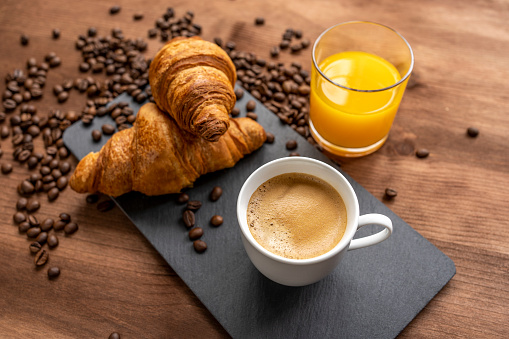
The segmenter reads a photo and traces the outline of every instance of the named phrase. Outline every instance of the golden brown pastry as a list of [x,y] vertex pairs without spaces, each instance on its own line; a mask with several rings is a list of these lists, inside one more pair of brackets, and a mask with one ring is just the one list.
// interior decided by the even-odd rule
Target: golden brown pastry
[[156,55],[150,64],[149,75],[149,81],[154,99],[159,108],[172,116],[181,128],[195,135],[200,136],[209,141],[216,141],[229,128],[229,115],[235,104],[234,85],[236,81],[236,72],[234,64],[226,53],[217,45],[197,37],[188,38],[178,37],[168,42]]
[[182,188],[190,186],[200,176],[207,173],[234,166],[238,160],[262,146],[266,138],[265,130],[254,120],[247,118],[232,119],[229,130],[216,142],[210,142],[181,130],[171,118],[159,110],[155,104],[149,103],[141,107],[133,127],[117,133],[103,146],[100,152],[90,153],[80,161],[70,180],[71,188],[80,193],[100,192],[113,196],[118,196],[131,191],[138,191],[148,195],[157,195],[180,192]]

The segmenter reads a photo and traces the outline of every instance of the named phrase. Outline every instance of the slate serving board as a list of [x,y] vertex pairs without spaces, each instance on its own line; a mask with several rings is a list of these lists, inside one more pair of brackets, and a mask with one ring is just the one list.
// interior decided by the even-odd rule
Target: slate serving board
[[[203,200],[203,205],[196,215],[197,225],[204,229],[203,239],[208,245],[207,251],[201,255],[195,252],[181,218],[184,207],[176,202],[176,194],[152,197],[133,192],[114,199],[118,205],[223,326],[233,338],[391,338],[396,336],[442,288],[455,275],[455,265],[449,258],[346,174],[335,164],[289,127],[281,123],[275,115],[257,101],[256,111],[259,123],[276,136],[274,144],[266,144],[260,149],[242,159],[235,167],[202,176],[191,189],[185,190],[193,200]],[[349,252],[336,270],[320,282],[304,287],[286,287],[268,280],[251,264],[243,248],[236,218],[236,200],[243,182],[258,167],[274,159],[289,156],[284,144],[291,139],[298,140],[298,154],[326,162],[342,172],[350,182],[358,195],[361,213],[381,213],[390,217],[394,225],[394,233],[389,239],[378,245]],[[91,131],[99,128],[106,122],[113,123],[110,116],[96,118],[88,128],[79,121],[66,130],[63,137],[66,146],[79,160],[91,151],[98,151],[107,139],[104,135],[100,142],[92,142]],[[207,199],[215,185],[223,187],[223,195],[216,203]],[[246,101],[255,99],[245,90],[245,96],[236,103],[244,117]],[[224,216],[224,224],[215,228],[208,223],[214,214]],[[132,102],[129,96],[123,94],[114,101],[128,101],[136,113],[141,105]],[[375,226],[366,226],[358,232],[358,236],[368,235],[380,230]]]

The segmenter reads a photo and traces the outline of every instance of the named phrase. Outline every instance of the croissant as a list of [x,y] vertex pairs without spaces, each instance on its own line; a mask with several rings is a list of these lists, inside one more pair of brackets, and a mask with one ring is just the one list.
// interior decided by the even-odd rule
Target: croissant
[[250,118],[232,118],[230,129],[216,142],[212,143],[181,130],[173,120],[149,102],[140,108],[134,127],[115,133],[99,152],[90,153],[79,162],[70,180],[70,187],[78,193],[100,192],[113,196],[118,196],[131,191],[138,191],[148,195],[157,195],[180,192],[182,188],[191,186],[196,179],[203,174],[234,166],[238,160],[262,146],[266,139],[264,128]]
[[170,114],[181,128],[195,135],[210,141],[217,141],[221,135],[225,133],[229,126],[229,114],[234,107],[236,98],[233,87],[236,81],[236,72],[234,64],[227,54],[217,45],[197,37],[188,38],[178,37],[168,42],[156,55],[150,64],[149,75],[149,81],[155,102],[162,111]]

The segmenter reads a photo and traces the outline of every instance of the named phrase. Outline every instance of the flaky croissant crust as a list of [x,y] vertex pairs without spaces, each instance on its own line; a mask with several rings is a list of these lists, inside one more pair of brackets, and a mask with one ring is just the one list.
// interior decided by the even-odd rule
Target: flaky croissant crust
[[173,39],[162,47],[151,62],[149,73],[149,80],[155,102],[161,110],[171,115],[180,127],[194,135],[200,136],[209,141],[215,141],[228,130],[229,122],[228,115],[235,105],[234,85],[236,80],[236,72],[234,64],[226,53],[217,45],[197,37],[187,38],[179,37]]
[[138,191],[148,195],[157,195],[180,192],[182,188],[190,186],[199,176],[225,168],[233,167],[243,156],[252,152],[262,146],[266,139],[265,131],[257,122],[248,118],[236,118],[231,120],[230,129],[216,142],[210,142],[193,136],[179,128],[175,121],[162,112],[152,102],[140,107],[134,127],[115,133],[99,152],[89,154],[80,161],[70,180],[70,187],[79,193],[101,192],[113,196],[118,196],[131,191]]

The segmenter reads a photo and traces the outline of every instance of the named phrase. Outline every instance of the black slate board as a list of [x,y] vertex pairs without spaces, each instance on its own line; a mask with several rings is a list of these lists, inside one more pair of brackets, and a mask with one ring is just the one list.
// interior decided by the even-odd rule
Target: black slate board
[[[185,190],[195,200],[204,201],[203,207],[196,213],[197,224],[204,229],[203,239],[208,245],[207,251],[201,255],[195,252],[181,219],[183,206],[176,204],[176,194],[154,197],[148,197],[135,192],[114,199],[118,205],[223,326],[235,338],[326,338],[330,337],[359,338],[391,338],[396,336],[442,288],[455,275],[455,265],[451,260],[351,178],[343,172],[358,195],[361,213],[381,213],[390,217],[394,225],[394,233],[389,239],[378,245],[349,252],[336,270],[320,282],[304,287],[285,287],[269,280],[259,273],[249,260],[243,248],[236,218],[236,200],[243,182],[255,169],[271,160],[287,156],[286,141],[296,138],[300,155],[321,160],[340,170],[337,166],[258,102],[256,109],[259,123],[276,136],[275,144],[266,144],[260,149],[244,158],[233,168],[205,175],[196,182],[193,188]],[[92,141],[91,131],[112,120],[109,116],[94,119],[93,125],[86,127],[79,121],[65,131],[63,138],[66,145],[79,160],[91,151],[98,151],[107,140],[104,136],[99,144]],[[208,200],[209,193],[216,184],[223,188],[223,195],[216,203]],[[217,228],[210,226],[209,221],[214,214],[223,215],[225,223]],[[237,104],[244,117],[246,101],[255,99],[247,92]],[[122,95],[114,101],[128,101],[136,113],[141,106],[131,101],[127,95]],[[358,235],[363,236],[376,232],[375,226],[362,228]]]

